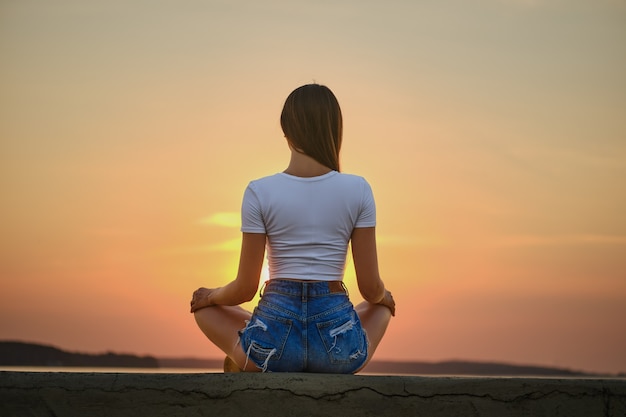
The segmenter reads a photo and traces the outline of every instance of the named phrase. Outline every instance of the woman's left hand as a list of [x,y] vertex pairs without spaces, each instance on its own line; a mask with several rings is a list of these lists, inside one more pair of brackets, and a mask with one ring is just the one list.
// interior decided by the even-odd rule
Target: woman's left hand
[[204,308],[208,307],[212,305],[209,299],[210,294],[216,290],[214,289],[210,289],[202,287],[193,292],[192,299],[190,303],[191,307],[190,312],[193,313],[198,310]]
[[393,298],[392,293],[385,289],[385,293],[382,301],[378,304],[383,305],[389,309],[391,313],[392,316],[395,316],[395,301]]

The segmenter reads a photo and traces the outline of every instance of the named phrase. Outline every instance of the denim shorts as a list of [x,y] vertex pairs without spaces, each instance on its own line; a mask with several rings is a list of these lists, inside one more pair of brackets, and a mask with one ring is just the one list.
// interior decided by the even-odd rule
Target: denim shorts
[[320,281],[295,281],[274,279],[267,282],[261,298],[245,328],[239,332],[241,345],[249,361],[253,361],[262,371],[288,372],[353,373],[360,369],[366,361],[368,353],[368,344],[366,334],[345,290],[339,291],[331,289],[328,282]]

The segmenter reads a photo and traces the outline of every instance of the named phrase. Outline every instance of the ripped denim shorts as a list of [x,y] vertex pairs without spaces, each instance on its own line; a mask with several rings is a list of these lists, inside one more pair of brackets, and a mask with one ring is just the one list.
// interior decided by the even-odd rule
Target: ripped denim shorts
[[253,361],[263,371],[286,372],[353,373],[360,369],[366,361],[368,353],[368,344],[365,332],[342,283],[318,281],[298,281],[274,279],[269,281],[266,285],[260,301],[246,327],[239,332],[241,345],[249,361]]

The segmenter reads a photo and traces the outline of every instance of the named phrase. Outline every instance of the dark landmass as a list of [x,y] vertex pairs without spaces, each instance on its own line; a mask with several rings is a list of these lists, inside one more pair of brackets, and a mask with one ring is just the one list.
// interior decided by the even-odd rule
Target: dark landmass
[[149,356],[139,356],[128,354],[120,354],[109,352],[102,354],[89,354],[70,352],[64,351],[52,346],[20,342],[8,341],[0,342],[0,366],[44,366],[67,367],[120,367],[153,368],[159,366],[157,359]]
[[[39,366],[72,367],[101,367],[122,368],[126,367],[143,368],[188,368],[213,370],[222,368],[224,359],[174,358],[157,358],[149,356],[137,356],[129,354],[119,354],[110,352],[103,354],[89,354],[69,352],[54,347],[39,344],[9,341],[0,342],[0,366]],[[462,361],[424,362],[380,361],[374,360],[362,371],[366,373],[409,375],[451,375],[460,376],[464,375],[481,376],[527,376],[550,377],[588,377],[601,375],[560,368],[524,365],[517,365],[498,363]]]

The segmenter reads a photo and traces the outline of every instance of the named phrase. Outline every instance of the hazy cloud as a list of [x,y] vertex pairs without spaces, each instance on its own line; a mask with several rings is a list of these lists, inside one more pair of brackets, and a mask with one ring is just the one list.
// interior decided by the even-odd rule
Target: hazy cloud
[[224,227],[235,228],[239,228],[241,224],[240,221],[240,212],[218,212],[210,215],[199,220],[200,224],[208,225],[212,225]]
[[241,238],[235,238],[215,244],[207,246],[206,249],[209,251],[239,251],[241,246]]

